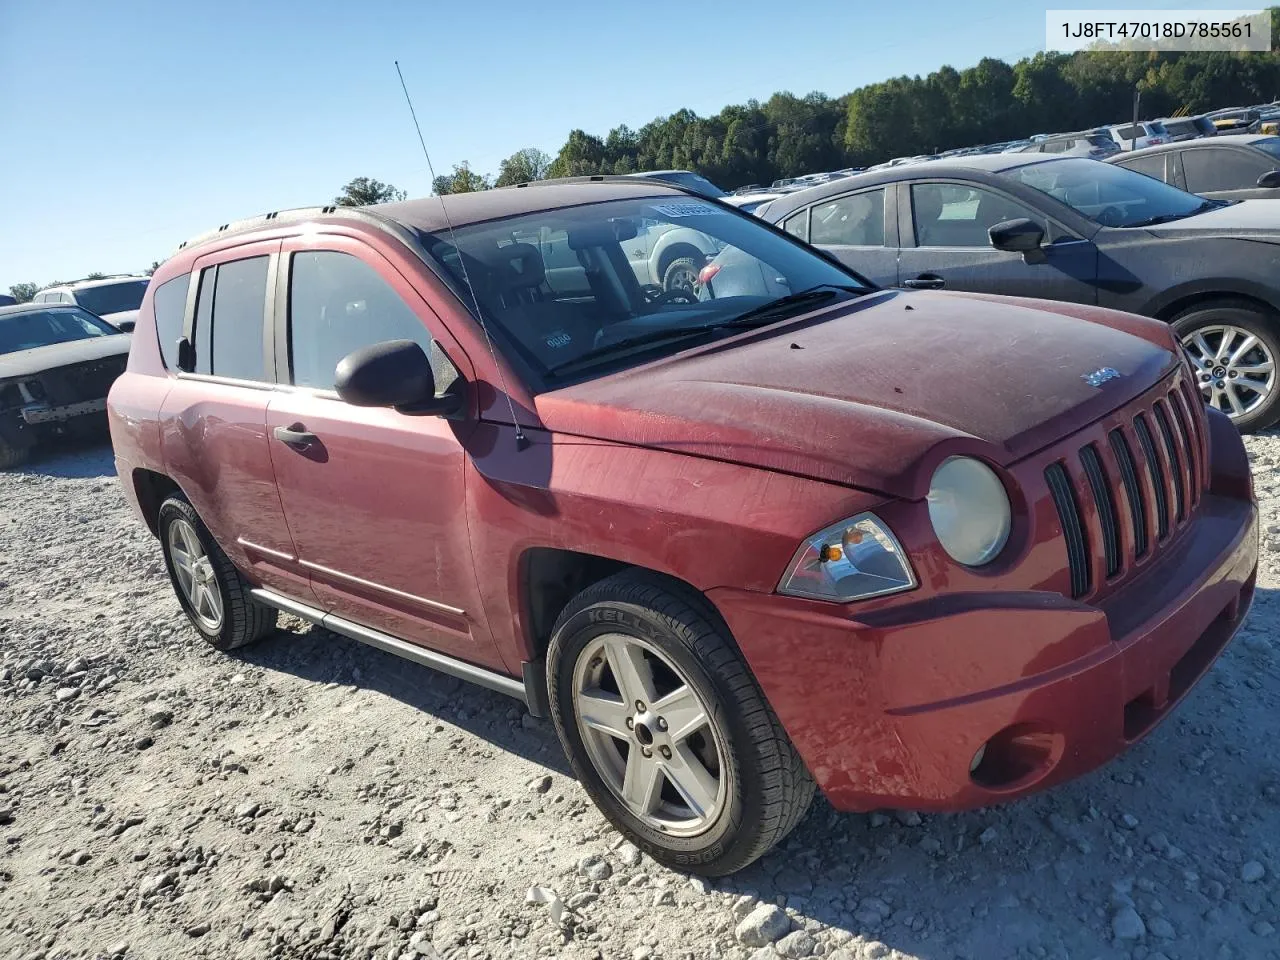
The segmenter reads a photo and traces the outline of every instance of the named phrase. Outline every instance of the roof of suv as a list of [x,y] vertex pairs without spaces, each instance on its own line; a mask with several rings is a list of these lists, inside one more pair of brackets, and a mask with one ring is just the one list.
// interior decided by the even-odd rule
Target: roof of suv
[[645,196],[686,196],[706,201],[705,195],[671,182],[625,175],[583,177],[541,181],[475,192],[438,196],[360,207],[325,206],[279,211],[231,222],[187,240],[178,247],[182,251],[223,237],[267,229],[286,224],[326,218],[356,219],[384,228],[398,226],[429,233],[455,227],[550,209]]

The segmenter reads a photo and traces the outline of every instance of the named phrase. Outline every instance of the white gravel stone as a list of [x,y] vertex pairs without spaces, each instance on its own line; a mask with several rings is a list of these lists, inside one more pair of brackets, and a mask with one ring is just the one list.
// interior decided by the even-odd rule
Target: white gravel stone
[[1253,883],[1262,880],[1266,874],[1266,870],[1262,863],[1256,860],[1250,860],[1243,864],[1240,870],[1240,879],[1246,883]]
[[761,904],[751,911],[736,927],[735,935],[740,942],[749,947],[760,947],[775,942],[788,932],[791,926],[791,921],[783,910],[774,904]]
[[1134,908],[1129,905],[1121,908],[1112,916],[1111,926],[1114,937],[1118,940],[1135,940],[1140,939],[1146,934],[1146,925]]

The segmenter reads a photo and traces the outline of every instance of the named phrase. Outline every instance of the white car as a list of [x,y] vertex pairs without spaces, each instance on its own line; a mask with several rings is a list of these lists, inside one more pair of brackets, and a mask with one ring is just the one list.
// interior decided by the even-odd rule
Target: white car
[[762,207],[773,200],[785,195],[785,192],[766,190],[744,194],[735,194],[721,198],[722,202],[732,205],[745,212],[758,214]]
[[38,292],[32,299],[32,303],[53,303],[74,304],[105,320],[126,333],[133,330],[139,308],[150,278],[142,275],[128,275],[77,281],[47,288]]
[[1171,142],[1171,137],[1163,123],[1158,121],[1143,121],[1136,124],[1119,124],[1103,127],[1089,132],[1108,136],[1119,144],[1122,150],[1134,150]]

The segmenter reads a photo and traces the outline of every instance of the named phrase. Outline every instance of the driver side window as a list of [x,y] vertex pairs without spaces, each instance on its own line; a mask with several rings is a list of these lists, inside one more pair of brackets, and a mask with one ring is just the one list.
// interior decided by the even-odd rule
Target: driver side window
[[990,247],[988,230],[998,223],[1019,218],[1031,219],[1045,229],[1045,220],[1024,205],[993,191],[964,184],[940,183],[921,183],[910,186],[916,244],[920,247]]
[[333,390],[336,364],[353,350],[384,341],[406,339],[418,343],[431,359],[438,392],[445,390],[458,374],[432,340],[422,321],[385,280],[369,265],[353,255],[336,251],[301,251],[291,256],[289,295],[289,357],[293,384],[323,390]]

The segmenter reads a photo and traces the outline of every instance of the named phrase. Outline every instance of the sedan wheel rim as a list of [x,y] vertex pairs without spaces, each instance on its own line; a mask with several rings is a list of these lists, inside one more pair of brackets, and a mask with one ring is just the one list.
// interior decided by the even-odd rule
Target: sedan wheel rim
[[667,291],[672,292],[679,290],[691,292],[695,290],[698,280],[698,273],[691,268],[682,266],[670,273],[667,279]]
[[642,824],[669,836],[686,838],[702,834],[713,826],[726,804],[728,788],[723,740],[710,711],[683,673],[652,645],[636,637],[608,633],[595,638],[579,656],[573,679],[574,705],[577,726],[593,766],[612,792]]
[[170,523],[168,533],[169,550],[178,586],[192,613],[201,625],[214,632],[220,630],[223,619],[223,607],[220,589],[210,560],[193,526],[186,519],[179,518]]
[[1196,371],[1197,384],[1207,403],[1234,419],[1242,417],[1258,409],[1267,401],[1275,387],[1276,375],[1275,359],[1264,342],[1246,329],[1228,324],[1216,324],[1198,328],[1185,336],[1181,342]]

